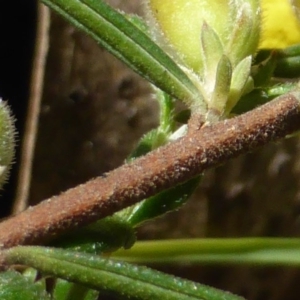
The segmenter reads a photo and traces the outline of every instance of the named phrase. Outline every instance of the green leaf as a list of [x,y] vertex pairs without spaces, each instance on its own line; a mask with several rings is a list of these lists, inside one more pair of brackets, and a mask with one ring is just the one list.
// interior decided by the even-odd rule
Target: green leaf
[[34,283],[24,276],[17,272],[13,271],[7,271],[0,274],[0,299],[7,300],[50,300],[50,297],[46,293],[43,287],[40,283]]
[[138,157],[142,156],[153,150],[153,141],[158,139],[157,138],[159,133],[158,129],[154,129],[148,132],[141,138],[136,147],[128,157],[127,160],[127,162],[129,162],[137,158]]
[[39,247],[16,247],[10,249],[5,253],[7,261],[11,263],[20,263],[34,267],[41,271],[50,275],[59,277],[82,284],[94,289],[98,289],[106,292],[113,293],[123,298],[152,300],[156,299],[181,300],[191,300],[195,299],[210,300],[241,300],[242,298],[223,291],[172,276],[140,266],[136,266],[130,264],[81,253],[62,250]]
[[236,264],[241,265],[248,264],[252,266],[300,266],[300,238],[263,238],[226,238],[184,239],[156,241],[146,241],[138,242],[129,251],[119,250],[113,254],[113,258],[134,263],[160,263],[164,264],[169,263],[187,263],[202,264],[206,265],[211,264],[217,265],[224,264]]
[[277,63],[276,67],[274,71],[274,75],[277,77],[286,78],[296,78],[300,77],[300,54],[299,56],[283,58],[278,60]]
[[260,50],[256,56],[255,59],[255,63],[252,67],[251,74],[252,79],[253,77],[254,85],[256,88],[267,87],[269,86],[274,75],[273,74],[276,67],[277,62],[278,54],[276,51],[264,50]]
[[281,78],[299,78],[300,74],[300,44],[299,44],[288,47],[282,50],[274,50],[273,56],[274,56],[276,60],[276,64],[274,72],[274,76]]
[[51,244],[51,246],[61,247],[94,254],[97,254],[105,252],[113,252],[122,247],[126,249],[130,248],[134,243],[136,239],[135,232],[130,224],[116,215],[104,218],[92,224],[65,234],[54,240]]
[[117,214],[123,218],[130,224],[135,227],[148,220],[158,217],[176,209],[182,206],[189,198],[198,186],[201,177],[199,176],[183,184],[179,185],[175,187],[162,192],[139,203],[138,204],[121,211]]
[[238,102],[231,112],[234,114],[241,114],[251,110],[258,106],[262,105],[268,102],[277,97],[292,91],[298,88],[298,82],[288,82],[283,84],[278,84],[271,86],[263,88],[256,88],[251,92],[243,96]]
[[[150,37],[131,22],[122,14],[113,9],[101,0],[43,0],[41,1],[63,16],[71,23],[85,32],[94,39],[101,45],[135,71],[164,91],[176,98],[185,101],[188,105],[196,99],[201,99],[202,97],[198,90],[189,78],[169,56],[156,44],[152,41]],[[205,110],[204,104],[203,109]]]
[[174,118],[175,118],[174,111],[174,105],[175,107],[174,99],[169,96],[169,95],[165,93],[160,90],[156,89],[156,98],[159,104],[160,112],[159,123],[159,127],[148,132],[142,137],[136,147],[128,157],[127,160],[129,162],[141,156],[146,154],[151,151],[169,142],[169,137],[173,132],[175,127],[175,123]]

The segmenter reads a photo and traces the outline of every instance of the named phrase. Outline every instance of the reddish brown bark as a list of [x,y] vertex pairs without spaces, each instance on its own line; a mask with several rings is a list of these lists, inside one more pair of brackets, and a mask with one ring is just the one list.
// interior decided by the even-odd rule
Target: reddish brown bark
[[246,114],[192,131],[186,136],[126,165],[108,173],[103,177],[99,177],[69,190],[58,196],[53,197],[5,221],[0,224],[0,243],[3,249],[17,245],[34,244],[40,244],[50,240],[54,237],[76,227],[84,225],[104,217],[166,189],[183,182],[202,172],[206,169],[215,166],[241,154],[252,150],[300,129],[299,93],[294,92],[281,97]]

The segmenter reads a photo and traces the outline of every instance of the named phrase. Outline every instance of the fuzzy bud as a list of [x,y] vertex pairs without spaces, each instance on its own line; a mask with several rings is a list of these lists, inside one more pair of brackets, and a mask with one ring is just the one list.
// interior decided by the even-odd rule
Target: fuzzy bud
[[14,119],[11,114],[10,110],[6,103],[0,99],[0,189],[6,181],[14,156],[15,152],[15,132]]
[[242,94],[249,81],[252,55],[257,51],[259,41],[260,23],[260,9],[259,0],[155,0],[148,0],[148,18],[153,28],[155,38],[175,59],[192,73],[198,77],[198,85],[209,109],[216,111],[218,115],[224,115],[230,111]]

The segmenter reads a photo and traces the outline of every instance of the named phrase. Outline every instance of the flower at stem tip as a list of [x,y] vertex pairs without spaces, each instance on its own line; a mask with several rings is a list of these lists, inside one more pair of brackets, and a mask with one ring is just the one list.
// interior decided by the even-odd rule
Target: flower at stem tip
[[148,19],[152,29],[154,37],[161,46],[174,57],[198,87],[204,98],[196,100],[190,105],[192,110],[197,111],[197,101],[205,101],[207,109],[206,113],[206,119],[209,123],[227,116],[242,95],[251,88],[252,83],[250,73],[252,58],[258,48],[261,18],[260,17],[260,0],[147,0]]

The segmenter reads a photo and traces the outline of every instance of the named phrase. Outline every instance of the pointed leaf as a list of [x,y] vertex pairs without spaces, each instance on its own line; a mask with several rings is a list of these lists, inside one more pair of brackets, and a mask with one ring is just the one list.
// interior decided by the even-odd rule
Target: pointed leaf
[[224,55],[223,54],[221,58],[219,61],[217,68],[215,83],[215,87],[213,93],[211,101],[209,105],[212,114],[216,114],[217,117],[222,115],[224,111],[225,106],[229,96],[230,87],[232,74],[232,69],[231,64],[228,57]]
[[222,43],[220,39],[214,30],[205,22],[202,27],[201,34],[201,46],[202,56],[204,67],[203,81],[208,82],[214,82],[214,78],[218,63],[220,59],[223,54],[223,47]]
[[[258,44],[258,39],[254,38],[251,39],[251,35],[253,31],[254,20],[252,16],[253,12],[251,8],[249,3],[244,3],[239,6],[237,17],[233,28],[233,32],[230,35],[230,39],[226,47],[226,53],[230,58],[234,67],[246,56],[248,56],[255,52]],[[253,45],[250,44],[252,41]]]
[[226,112],[229,113],[243,94],[246,84],[249,79],[251,66],[252,58],[251,56],[248,56],[239,63],[234,69],[232,75],[229,97],[226,106]]

